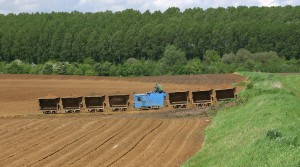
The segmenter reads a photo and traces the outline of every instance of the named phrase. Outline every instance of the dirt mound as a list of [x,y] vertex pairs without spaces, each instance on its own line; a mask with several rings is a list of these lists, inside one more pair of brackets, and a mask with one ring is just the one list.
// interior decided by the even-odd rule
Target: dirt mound
[[48,96],[40,97],[40,99],[49,99],[60,98],[58,96],[50,94],[46,95]]

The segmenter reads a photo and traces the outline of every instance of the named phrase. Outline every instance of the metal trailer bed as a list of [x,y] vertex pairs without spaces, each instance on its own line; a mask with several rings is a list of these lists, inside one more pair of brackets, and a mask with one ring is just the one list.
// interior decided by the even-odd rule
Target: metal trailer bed
[[169,104],[174,108],[187,108],[189,100],[189,91],[184,91],[186,92],[173,92],[169,93],[168,98],[169,96]]
[[219,89],[215,90],[216,95],[216,99],[219,101],[224,101],[232,99],[237,98],[236,91],[236,87],[232,88],[224,89]]
[[66,113],[78,113],[80,112],[82,107],[83,107],[82,98],[83,97],[63,97],[61,98],[62,102],[62,108],[65,112]]
[[129,95],[110,95],[109,97],[108,95],[109,101],[109,107],[114,111],[126,111],[129,107],[130,106],[129,99]]
[[207,90],[193,91],[192,94],[192,104],[193,104],[197,107],[204,108],[208,107],[212,105],[214,99],[212,93],[213,95],[213,90],[211,89],[212,90]]
[[105,97],[104,95],[101,95],[97,96],[85,96],[84,99],[86,110],[88,110],[88,112],[103,112],[106,105],[104,102],[105,101]]
[[60,98],[40,98],[39,100],[38,98],[39,104],[39,109],[42,113],[47,114],[56,114],[60,108],[59,101],[60,103]]

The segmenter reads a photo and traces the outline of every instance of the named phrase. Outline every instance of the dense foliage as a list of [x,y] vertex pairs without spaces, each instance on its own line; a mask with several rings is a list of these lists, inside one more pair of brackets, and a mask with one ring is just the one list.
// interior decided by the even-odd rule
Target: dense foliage
[[[276,72],[295,71],[299,70],[300,46],[300,6],[272,7],[247,7],[241,6],[236,8],[232,7],[214,9],[210,8],[205,10],[198,8],[181,11],[177,8],[170,8],[164,12],[157,11],[152,13],[148,11],[143,13],[130,9],[115,13],[110,11],[94,13],[86,13],[74,12],[70,13],[60,12],[27,14],[27,13],[0,15],[0,63],[0,73],[32,73],[55,74],[104,75],[145,75],[206,73],[229,72],[237,70],[250,70]],[[21,62],[29,67],[19,67]],[[83,61],[87,59],[92,61],[88,63]]]
[[115,64],[108,61],[98,62],[89,57],[84,59],[83,63],[79,63],[75,62],[71,63],[67,62],[47,61],[46,63],[42,64],[27,63],[17,59],[9,63],[0,62],[0,73],[19,74],[44,74],[49,75],[53,74],[64,75],[82,75],[117,76],[142,76],[188,74],[219,73],[231,73],[237,71],[251,71],[274,72],[300,72],[300,60],[293,59],[287,60],[280,58],[274,51],[266,52],[252,53],[245,49],[238,50],[236,54],[232,53],[226,54],[222,57],[214,50],[207,50],[204,54],[204,60],[197,58],[186,60],[186,54],[181,50],[172,45],[166,47],[161,59],[157,61],[141,59],[130,58],[121,64]]

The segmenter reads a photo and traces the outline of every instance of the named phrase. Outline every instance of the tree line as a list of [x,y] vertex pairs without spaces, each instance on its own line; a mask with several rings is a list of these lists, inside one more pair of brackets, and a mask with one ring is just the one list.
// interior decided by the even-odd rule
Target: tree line
[[74,63],[64,62],[48,61],[43,64],[26,63],[20,60],[15,60],[9,63],[4,62],[0,62],[0,73],[19,74],[35,74],[58,75],[86,75],[91,76],[95,75],[102,76],[147,76],[168,75],[193,74],[216,73],[231,73],[237,71],[249,71],[274,72],[300,72],[300,60],[293,59],[289,60],[282,58],[274,51],[253,53],[245,49],[240,49],[235,53],[229,53],[221,56],[216,50],[208,50],[204,53],[203,60],[197,57],[192,59],[187,60],[185,52],[173,45],[168,45],[165,49],[160,60],[151,60],[131,58],[127,59],[124,63],[117,64],[107,61],[101,62],[96,62],[93,58],[89,57],[84,59],[83,63],[72,62]]
[[58,74],[75,75],[133,76],[146,75],[221,73],[240,71],[288,72],[299,72],[300,44],[300,6],[270,7],[249,7],[241,6],[236,8],[232,7],[215,9],[211,8],[204,10],[200,8],[187,9],[181,12],[178,8],[170,8],[164,12],[156,11],[152,13],[148,11],[143,13],[130,9],[119,12],[113,12],[109,11],[93,13],[83,13],[74,11],[70,13],[61,12],[43,13],[27,13],[0,15],[0,73]]
[[49,61],[76,63],[82,64],[88,56],[98,63],[110,62],[115,65],[126,64],[128,59],[132,58],[140,61],[151,62],[161,60],[166,47],[172,45],[178,48],[184,52],[187,60],[199,59],[203,62],[205,53],[209,50],[214,50],[223,56],[232,52],[236,54],[239,49],[244,48],[253,53],[275,51],[281,59],[300,59],[300,6],[270,7],[252,7],[238,6],[240,7],[212,8],[204,10],[200,8],[187,9],[181,12],[179,8],[169,8],[164,12],[158,11],[152,12],[148,11],[142,12],[131,9],[118,12],[109,11],[93,13],[83,13],[75,11],[70,13],[62,12],[42,13],[0,14],[0,61],[9,63],[17,59],[26,63],[43,64]]

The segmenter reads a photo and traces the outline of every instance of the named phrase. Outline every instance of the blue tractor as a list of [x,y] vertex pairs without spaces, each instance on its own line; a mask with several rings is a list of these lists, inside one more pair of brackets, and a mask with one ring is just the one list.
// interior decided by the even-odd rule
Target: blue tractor
[[164,92],[147,92],[149,93],[141,94],[134,94],[134,108],[143,109],[157,109],[161,108],[165,106],[165,102],[167,94]]

